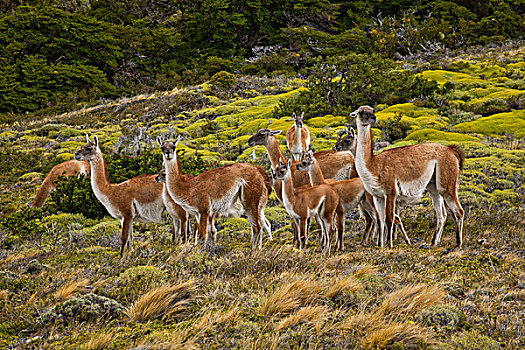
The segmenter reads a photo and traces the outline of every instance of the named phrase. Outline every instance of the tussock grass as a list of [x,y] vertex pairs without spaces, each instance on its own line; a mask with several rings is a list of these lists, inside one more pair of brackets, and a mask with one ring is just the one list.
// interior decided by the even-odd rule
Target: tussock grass
[[405,317],[411,315],[436,303],[441,301],[445,294],[445,292],[440,288],[436,286],[430,286],[423,284],[416,285],[410,285],[391,293],[387,295],[376,312],[389,318]]
[[228,323],[233,321],[240,312],[240,308],[237,306],[232,307],[227,310],[223,310],[207,312],[192,328],[197,332],[205,332],[208,330],[210,330],[217,325]]
[[300,280],[281,286],[278,290],[268,296],[262,303],[259,308],[258,313],[263,316],[272,316],[286,314],[297,308],[314,302],[319,299],[320,286],[314,281],[308,280]]
[[291,315],[282,320],[277,326],[276,330],[281,330],[281,329],[294,326],[298,324],[305,323],[316,325],[320,325],[326,319],[328,311],[327,307],[321,306],[307,306],[300,309]]
[[143,295],[123,312],[132,320],[139,322],[143,322],[158,318],[165,319],[184,310],[190,302],[194,299],[194,295],[196,290],[196,284],[194,280],[190,280],[173,286],[165,285],[153,289]]
[[[426,347],[425,343],[429,344],[431,337],[429,332],[421,329],[418,325],[407,322],[399,323],[395,322],[393,323],[388,323],[381,327],[369,333],[366,337],[362,339],[363,346],[368,349],[396,349],[400,348],[407,349],[418,349]],[[398,345],[402,343],[402,347]]]
[[75,296],[81,289],[89,284],[89,280],[87,279],[83,279],[81,280],[75,281],[71,281],[67,283],[58,289],[54,294],[55,299],[57,300],[64,301],[69,299]]
[[357,278],[362,278],[366,276],[367,275],[375,274],[377,272],[377,268],[373,266],[366,264],[362,264],[364,265],[357,265],[357,266],[353,268],[353,275]]
[[383,316],[375,312],[371,314],[362,312],[355,315],[350,316],[342,323],[341,327],[342,329],[352,331],[352,332],[363,333],[367,331],[370,332],[383,328],[387,326],[387,323]]
[[324,294],[328,299],[332,299],[346,292],[347,293],[354,292],[358,291],[362,289],[362,285],[359,281],[352,277],[347,277],[349,278],[344,278],[337,281],[331,286],[328,289]]
[[84,349],[87,350],[101,350],[110,347],[115,336],[116,335],[112,332],[107,332],[109,333],[102,333],[98,334],[90,339],[88,343],[85,344]]

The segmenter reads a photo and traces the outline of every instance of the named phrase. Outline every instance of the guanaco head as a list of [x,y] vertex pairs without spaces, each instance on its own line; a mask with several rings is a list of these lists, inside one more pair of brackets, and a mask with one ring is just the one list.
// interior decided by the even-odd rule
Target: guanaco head
[[355,111],[350,114],[350,117],[357,117],[357,123],[366,126],[371,124],[375,124],[377,121],[377,119],[374,113],[374,109],[372,107],[368,106],[361,106]]
[[163,158],[168,161],[174,158],[176,158],[176,149],[177,145],[181,138],[180,134],[177,139],[174,141],[164,141],[161,146],[161,150],[163,155]]
[[166,174],[165,169],[163,166],[159,173],[155,178],[156,182],[161,183],[165,183],[166,181]]
[[90,161],[95,159],[97,154],[99,142],[98,143],[98,138],[95,134],[93,137],[93,142],[90,140],[88,135],[86,135],[87,143],[81,147],[81,149],[76,152],[74,156],[75,160],[80,161],[84,160],[85,161]]
[[304,152],[300,162],[296,164],[296,169],[300,171],[303,171],[308,172],[310,168],[314,162],[313,152],[309,151],[308,153]]
[[273,130],[265,128],[261,129],[260,129],[248,140],[248,144],[250,148],[256,145],[263,145],[263,146],[267,145],[271,137],[281,133],[283,131],[279,130]]
[[347,125],[345,131],[339,133],[339,138],[334,147],[336,151],[350,151],[354,149],[355,151],[356,141],[356,137],[355,132],[353,128]]
[[300,116],[298,116],[296,115],[294,111],[293,116],[292,114],[296,127],[301,128],[302,128],[303,124],[304,111]]
[[291,158],[286,165],[280,159],[279,164],[280,165],[275,168],[275,174],[274,176],[275,180],[283,180],[288,177],[290,176],[290,172],[289,172],[292,162]]

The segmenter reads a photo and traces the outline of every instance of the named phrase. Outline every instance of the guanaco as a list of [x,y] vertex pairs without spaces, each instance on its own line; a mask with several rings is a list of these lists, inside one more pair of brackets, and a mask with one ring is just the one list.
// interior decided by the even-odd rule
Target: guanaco
[[[126,246],[130,252],[132,245],[133,221],[148,223],[162,223],[162,213],[166,207],[162,194],[164,185],[155,181],[155,175],[140,175],[118,184],[109,183],[107,176],[106,164],[102,153],[100,149],[98,137],[95,135],[92,142],[87,135],[87,142],[75,155],[76,160],[89,162],[91,171],[91,185],[96,197],[105,207],[112,217],[122,222],[120,258],[124,257]],[[181,208],[173,211],[168,211],[173,220],[174,232],[178,231],[185,225],[180,222],[188,215]]]
[[211,219],[216,215],[228,215],[235,202],[239,199],[247,215],[252,231],[252,249],[262,247],[262,240],[261,227],[270,230],[269,223],[265,218],[264,211],[271,188],[269,178],[265,171],[248,163],[237,163],[210,170],[191,178],[183,177],[177,158],[176,148],[180,140],[180,135],[175,142],[164,141],[161,148],[163,156],[163,160],[166,171],[166,183],[168,191],[173,200],[198,220],[198,234],[204,240],[205,246],[209,240],[215,245],[215,240],[210,239],[208,227]]
[[396,210],[396,202],[407,203],[414,203],[419,202],[425,191],[429,192],[437,217],[436,230],[432,241],[432,245],[437,245],[441,237],[446,217],[445,205],[451,210],[456,227],[456,237],[457,247],[462,248],[462,233],[464,212],[459,201],[457,193],[460,173],[463,167],[464,156],[461,150],[455,145],[446,146],[433,143],[426,143],[401,147],[385,150],[377,155],[373,154],[373,141],[371,133],[371,125],[377,122],[374,109],[368,106],[362,106],[350,115],[356,117],[358,133],[356,152],[356,169],[367,191],[373,195],[375,205],[379,214],[381,228],[379,238],[381,248],[387,238],[391,248],[393,244],[392,227]]

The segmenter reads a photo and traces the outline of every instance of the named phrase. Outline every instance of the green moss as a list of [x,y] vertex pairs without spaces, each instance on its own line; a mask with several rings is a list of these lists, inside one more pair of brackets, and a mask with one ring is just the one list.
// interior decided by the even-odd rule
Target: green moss
[[439,115],[438,111],[434,109],[416,106],[412,103],[407,103],[403,104],[399,104],[391,106],[381,111],[376,113],[377,118],[382,121],[386,121],[388,119],[394,119],[397,115],[401,114],[401,121],[409,123],[413,129],[426,128],[430,127],[435,128],[443,127],[448,121],[447,119]]
[[24,174],[20,178],[19,176],[19,180],[24,182],[27,181],[32,181],[36,179],[44,177],[43,176],[43,174],[38,172],[32,172]]
[[495,134],[504,135],[512,134],[516,137],[525,137],[525,110],[517,110],[507,113],[501,113],[486,117],[479,118],[473,121],[457,124],[454,128],[463,132],[467,132],[480,133],[486,135],[491,135]]
[[331,127],[344,125],[348,118],[340,116],[326,115],[327,116],[311,118],[307,120],[306,123],[309,126],[318,128]]
[[482,334],[480,334],[478,330],[471,330],[455,335],[451,338],[449,342],[442,344],[442,348],[447,350],[466,349],[489,350],[499,350],[503,347],[496,341]]
[[420,74],[424,77],[433,80],[440,84],[443,84],[447,82],[460,83],[464,84],[481,83],[485,82],[480,78],[478,76],[465,73],[454,72],[443,70],[430,70],[432,71],[426,71]]
[[430,141],[434,141],[441,140],[439,141],[462,142],[470,141],[475,142],[479,142],[480,140],[479,138],[472,136],[459,133],[447,132],[437,130],[433,129],[420,129],[408,135],[404,140],[414,140],[420,142]]

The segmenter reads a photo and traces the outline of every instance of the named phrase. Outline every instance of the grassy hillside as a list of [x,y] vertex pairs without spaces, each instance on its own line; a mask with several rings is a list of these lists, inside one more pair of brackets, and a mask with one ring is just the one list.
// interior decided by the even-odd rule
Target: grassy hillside
[[[464,57],[438,69],[430,67],[419,74],[440,84],[455,83],[446,113],[440,105],[421,105],[417,101],[376,107],[378,119],[396,128],[404,124],[405,136],[388,147],[428,141],[459,144],[467,156],[458,194],[466,212],[464,232],[465,248],[460,251],[451,249],[455,243],[453,221],[447,221],[440,248],[429,247],[435,221],[430,199],[402,210],[401,217],[414,244],[406,247],[400,238],[392,250],[360,245],[364,224],[357,212],[348,219],[345,252],[321,255],[315,227],[308,251],[294,250],[289,217],[273,196],[265,212],[275,233],[272,242],[265,239],[262,251],[250,251],[250,228],[245,218],[218,220],[218,246],[209,252],[199,246],[171,244],[171,225],[134,224],[134,249],[127,260],[119,261],[120,233],[118,220],[57,210],[59,198],[54,198],[42,209],[26,209],[38,186],[52,166],[69,158],[85,141],[85,134],[98,136],[106,155],[111,158],[109,173],[126,178],[129,165],[153,173],[160,167],[160,150],[154,139],[183,135],[184,165],[195,171],[243,160],[269,168],[265,149],[247,147],[247,139],[261,127],[286,131],[292,124],[292,117],[277,118],[280,104],[292,101],[305,89],[303,80],[254,78],[234,92],[214,83],[122,99],[56,116],[28,116],[28,122],[3,125],[0,134],[0,348],[99,349],[171,349],[194,348],[219,349],[305,348],[396,349],[516,349],[525,347],[525,219],[525,119],[522,107],[525,97],[524,49],[495,59]],[[332,148],[348,117],[327,115],[308,119],[314,151]],[[388,139],[384,129],[374,129],[376,139]],[[94,200],[84,192],[75,194],[78,201]],[[278,136],[282,149],[286,151],[284,136]],[[114,153],[125,154],[125,162]]]

